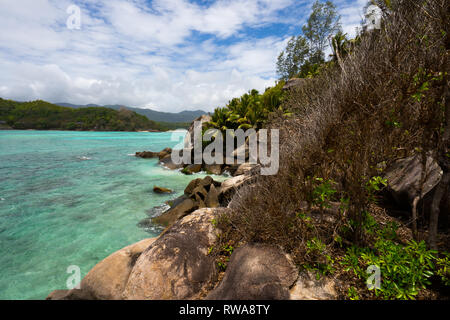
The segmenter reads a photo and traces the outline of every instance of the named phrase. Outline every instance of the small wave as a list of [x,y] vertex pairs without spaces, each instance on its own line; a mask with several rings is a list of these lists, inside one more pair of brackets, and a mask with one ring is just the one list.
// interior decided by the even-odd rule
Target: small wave
[[152,218],[158,216],[162,214],[170,209],[170,205],[166,204],[161,204],[163,205],[156,206],[148,210],[147,211],[147,215]]
[[77,159],[85,161],[87,160],[91,160],[92,158],[84,156],[81,156],[77,157]]
[[133,153],[131,154],[127,154],[127,156],[135,156],[135,154]]
[[0,201],[5,201],[5,198],[0,198]]

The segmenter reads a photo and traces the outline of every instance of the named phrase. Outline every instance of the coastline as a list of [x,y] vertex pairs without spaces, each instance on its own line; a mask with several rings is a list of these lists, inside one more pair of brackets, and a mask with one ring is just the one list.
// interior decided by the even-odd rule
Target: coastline
[[[63,290],[57,290],[50,293],[47,299],[139,299],[144,296],[135,295],[138,290],[133,290],[125,294],[127,284],[132,278],[133,270],[138,269],[140,257],[154,245],[159,247],[163,246],[167,249],[181,251],[186,263],[193,266],[189,272],[195,272],[193,264],[207,265],[204,282],[204,290],[216,282],[216,258],[206,255],[201,243],[207,243],[208,248],[215,244],[217,231],[211,222],[219,214],[227,211],[232,198],[240,188],[255,182],[259,173],[258,166],[243,164],[228,166],[222,165],[213,167],[205,165],[193,165],[175,166],[171,161],[172,148],[166,148],[158,152],[147,151],[141,152],[136,152],[135,156],[146,159],[157,158],[159,166],[168,170],[174,171],[178,174],[192,177],[191,181],[184,187],[184,194],[176,198],[161,204],[153,209],[168,205],[167,209],[163,211],[157,216],[151,216],[139,222],[139,226],[156,225],[164,227],[163,231],[155,238],[142,240],[117,251],[95,265],[81,281],[81,289]],[[170,239],[173,235],[177,238],[186,234],[193,238],[181,240],[186,245],[177,242],[172,243]],[[166,262],[165,268],[174,271],[179,263],[178,261]],[[171,194],[171,190],[167,189],[163,186],[154,186],[154,191]],[[114,274],[106,277],[101,270],[114,269]],[[201,298],[196,289],[191,288],[187,291],[194,290],[192,298]],[[167,284],[161,283],[169,295],[173,294]],[[184,279],[187,274],[177,274],[174,279]],[[145,285],[140,279],[133,284],[139,286]],[[223,181],[215,180],[211,175],[223,177]],[[116,284],[113,288],[107,284],[111,282]],[[149,288],[143,288],[147,297]],[[199,261],[194,261],[192,257],[198,257]],[[147,264],[143,262],[143,268],[147,269]],[[201,179],[203,173],[209,174]],[[180,296],[177,298],[187,298],[187,296]],[[215,170],[214,174],[207,169]],[[160,299],[156,294],[153,298]]]

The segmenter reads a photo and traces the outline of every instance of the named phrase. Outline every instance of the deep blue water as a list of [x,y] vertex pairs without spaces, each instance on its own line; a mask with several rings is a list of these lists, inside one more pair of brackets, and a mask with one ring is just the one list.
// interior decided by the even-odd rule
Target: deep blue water
[[[99,261],[120,248],[145,238],[158,235],[161,230],[157,227],[151,227],[145,230],[137,226],[138,222],[147,217],[148,210],[182,194],[187,182],[199,176],[186,176],[177,171],[168,170],[159,166],[156,159],[140,159],[133,156],[136,151],[151,150],[156,152],[176,143],[170,141],[171,133],[82,132],[48,131],[0,131],[0,299],[44,299],[53,289],[66,289],[67,267],[74,264],[80,267],[82,277]],[[157,195],[152,192],[154,184],[176,190],[175,195]]]

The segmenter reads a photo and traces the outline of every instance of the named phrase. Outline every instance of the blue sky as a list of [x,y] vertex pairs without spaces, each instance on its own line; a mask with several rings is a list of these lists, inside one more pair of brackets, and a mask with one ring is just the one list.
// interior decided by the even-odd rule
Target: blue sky
[[[263,91],[267,87],[273,85],[276,79],[275,66],[276,59],[290,37],[301,33],[301,27],[309,16],[313,1],[293,0],[150,0],[0,0],[0,97],[24,101],[39,99],[55,102],[110,104],[117,104],[173,112],[200,109],[208,111],[253,88]],[[362,16],[362,9],[367,0],[334,0],[340,14],[344,31],[353,36]],[[71,5],[79,6],[81,14],[81,26],[79,30],[67,28],[66,22],[70,15],[66,9]]]

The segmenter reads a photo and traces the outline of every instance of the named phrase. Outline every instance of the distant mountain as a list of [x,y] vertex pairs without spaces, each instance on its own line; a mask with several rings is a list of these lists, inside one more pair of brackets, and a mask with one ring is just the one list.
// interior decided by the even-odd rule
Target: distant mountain
[[101,106],[93,104],[83,105],[76,105],[68,103],[57,103],[57,105],[74,108],[99,107],[104,107],[116,110],[118,110],[121,108],[125,108],[142,115],[146,116],[148,119],[159,122],[182,123],[190,123],[198,117],[207,113],[201,110],[191,111],[184,111],[177,113],[161,112],[149,109],[136,108],[119,105],[109,105]]

